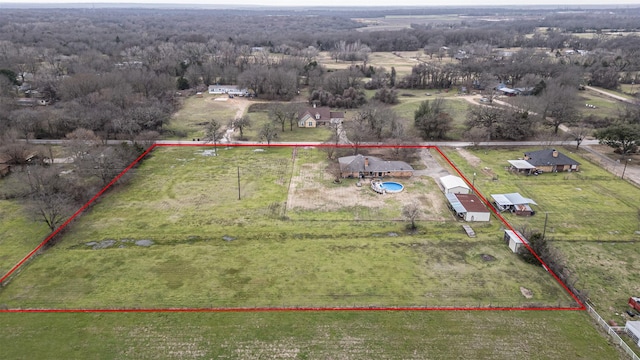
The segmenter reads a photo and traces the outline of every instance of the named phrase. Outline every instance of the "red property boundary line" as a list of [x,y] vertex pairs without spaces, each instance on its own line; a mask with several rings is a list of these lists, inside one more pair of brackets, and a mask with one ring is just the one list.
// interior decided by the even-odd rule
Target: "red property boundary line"
[[[520,236],[509,222],[501,215],[442,151],[439,147],[432,145],[379,145],[361,144],[356,148],[397,148],[434,149],[449,164],[491,211],[503,224],[507,228],[513,231],[520,239],[524,245],[542,265],[545,270],[553,277],[579,306],[573,307],[419,307],[276,307],[257,307],[245,308],[241,307],[199,308],[135,308],[113,309],[0,309],[0,313],[160,313],[173,312],[177,313],[210,312],[224,313],[229,312],[245,313],[250,312],[308,312],[345,311],[575,311],[586,310],[586,306],[580,300],[559,277]],[[352,148],[356,146],[349,144],[286,143],[268,144],[244,143],[226,144],[177,143],[163,143],[152,145],[89,200],[37,246],[7,272],[0,280],[0,287],[4,285],[8,278],[14,274],[30,259],[59,233],[103,194],[124,175],[157,147],[305,147],[325,147]]]

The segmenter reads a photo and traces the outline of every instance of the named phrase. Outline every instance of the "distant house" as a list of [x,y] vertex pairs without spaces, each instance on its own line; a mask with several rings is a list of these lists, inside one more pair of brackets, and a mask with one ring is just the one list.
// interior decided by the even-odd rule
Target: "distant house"
[[408,163],[401,161],[387,161],[376,157],[357,154],[359,155],[342,157],[338,159],[340,168],[341,176],[345,178],[386,177],[411,177],[413,174],[413,169]]
[[518,193],[510,193],[508,194],[493,194],[490,196],[494,199],[494,203],[498,211],[509,211],[517,215],[522,216],[533,216],[536,212],[528,205],[531,204],[538,205],[531,199],[525,198]]
[[463,179],[457,176],[448,175],[440,178],[439,180],[442,187],[443,192],[446,193],[465,194],[469,194],[471,191],[469,187]]
[[579,170],[580,163],[559,152],[554,149],[544,149],[546,150],[533,151],[524,153],[524,160],[537,168],[535,169],[544,172],[580,171]]
[[209,94],[225,94],[237,96],[250,96],[249,90],[244,88],[242,89],[237,86],[231,85],[209,85],[208,90]]
[[507,243],[512,252],[516,254],[520,252],[520,249],[526,247],[522,244],[526,243],[529,244],[527,239],[519,232],[510,230],[505,230],[504,239],[505,243]]
[[446,193],[445,195],[451,208],[456,214],[459,217],[469,222],[489,221],[491,213],[480,199],[474,194],[462,194]]
[[344,118],[344,112],[340,112],[332,111],[327,107],[314,107],[303,110],[299,113],[298,120],[298,127],[309,128],[313,128],[330,124],[338,124],[343,122]]

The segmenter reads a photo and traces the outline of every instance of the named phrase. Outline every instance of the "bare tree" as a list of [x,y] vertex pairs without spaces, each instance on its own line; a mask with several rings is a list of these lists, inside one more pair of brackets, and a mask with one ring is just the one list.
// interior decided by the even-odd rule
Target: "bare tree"
[[277,138],[277,131],[275,127],[272,123],[267,123],[260,129],[259,133],[259,137],[262,141],[266,141],[268,145],[275,139]]
[[406,220],[410,222],[409,230],[414,231],[417,229],[416,222],[417,218],[421,215],[421,209],[420,204],[414,201],[406,205],[402,209],[402,215]]
[[214,119],[213,119],[206,124],[205,129],[204,141],[208,143],[213,143],[214,147],[214,152],[218,153],[217,152],[217,143],[221,141],[223,138],[225,131],[222,127],[220,123]]
[[30,190],[30,200],[26,208],[35,218],[45,223],[52,232],[67,219],[73,210],[73,204],[68,198],[64,191],[70,186],[65,179],[61,177],[55,169],[38,166],[27,168],[26,175]]
[[232,127],[238,129],[240,133],[240,140],[244,140],[243,130],[252,126],[252,121],[248,115],[244,115],[243,117],[237,118],[232,121]]

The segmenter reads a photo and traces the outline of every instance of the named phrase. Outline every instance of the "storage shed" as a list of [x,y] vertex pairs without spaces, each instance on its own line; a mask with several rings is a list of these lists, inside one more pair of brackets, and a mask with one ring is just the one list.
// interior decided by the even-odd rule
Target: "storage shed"
[[446,196],[451,208],[456,214],[458,216],[469,222],[490,221],[490,212],[479,198],[474,194],[464,194],[446,193],[445,196]]
[[625,325],[625,331],[627,334],[633,341],[636,345],[640,346],[640,321],[627,321]]
[[449,193],[456,194],[468,194],[471,192],[469,187],[463,179],[457,176],[448,175],[440,178],[439,180],[443,190],[445,194]]
[[505,244],[506,242],[513,253],[519,253],[520,249],[525,247],[522,242],[528,243],[528,241],[519,231],[505,230],[504,238]]

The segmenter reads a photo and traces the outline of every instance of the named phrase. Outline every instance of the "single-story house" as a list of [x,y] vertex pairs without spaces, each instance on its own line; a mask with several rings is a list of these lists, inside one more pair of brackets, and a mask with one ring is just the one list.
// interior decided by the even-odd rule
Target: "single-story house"
[[412,177],[414,169],[407,163],[402,161],[388,161],[375,157],[358,154],[358,155],[342,157],[338,159],[341,175],[344,178],[386,177]]
[[225,94],[239,96],[249,96],[250,94],[248,89],[244,88],[242,89],[237,86],[233,85],[209,85],[208,90],[209,94]]
[[518,193],[511,193],[507,194],[491,194],[491,196],[494,200],[494,203],[498,211],[509,211],[517,215],[524,216],[531,216],[535,214],[535,211],[530,208],[529,204],[538,205],[531,199],[525,198]]
[[527,239],[519,232],[510,230],[505,230],[504,239],[505,243],[507,243],[512,252],[518,254],[521,248],[526,248],[523,243],[529,244]]
[[331,111],[328,107],[314,107],[303,110],[299,113],[298,120],[298,127],[313,128],[330,124],[339,124],[343,122],[344,118],[344,112]]
[[445,195],[451,208],[456,214],[459,217],[469,222],[489,221],[491,213],[480,199],[474,194],[462,194],[446,193]]
[[463,179],[457,176],[449,175],[438,178],[442,186],[443,193],[467,194],[471,192],[470,188]]
[[625,325],[625,331],[627,334],[633,341],[636,345],[640,346],[640,321],[627,321]]
[[574,160],[554,149],[544,149],[546,150],[533,151],[524,153],[524,160],[536,167],[537,170],[544,172],[578,171],[579,169],[580,163]]

